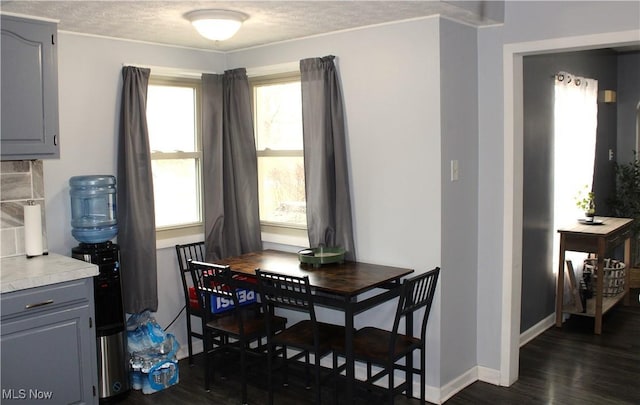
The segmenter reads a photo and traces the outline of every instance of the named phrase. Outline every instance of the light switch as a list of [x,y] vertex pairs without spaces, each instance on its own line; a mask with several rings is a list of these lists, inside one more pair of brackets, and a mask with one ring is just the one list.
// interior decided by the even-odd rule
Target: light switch
[[451,160],[450,165],[451,163],[451,181],[457,181],[459,177],[459,173],[458,160]]

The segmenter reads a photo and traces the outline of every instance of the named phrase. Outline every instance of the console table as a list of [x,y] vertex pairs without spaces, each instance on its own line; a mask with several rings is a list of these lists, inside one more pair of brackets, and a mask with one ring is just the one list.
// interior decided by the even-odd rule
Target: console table
[[[558,229],[560,236],[559,264],[557,276],[556,311],[556,327],[562,327],[562,314],[566,313],[594,317],[595,321],[594,334],[602,334],[602,316],[617,303],[624,299],[625,306],[629,304],[629,298],[631,242],[631,227],[634,220],[629,218],[597,217],[597,221],[603,222],[598,224],[588,224],[577,222],[572,225]],[[595,305],[587,305],[587,312],[579,312],[569,306],[563,307],[565,251],[573,251],[597,254],[597,282],[595,287],[594,296]],[[624,262],[626,266],[624,291],[614,297],[603,297],[604,277],[604,258],[608,251],[624,242]]]

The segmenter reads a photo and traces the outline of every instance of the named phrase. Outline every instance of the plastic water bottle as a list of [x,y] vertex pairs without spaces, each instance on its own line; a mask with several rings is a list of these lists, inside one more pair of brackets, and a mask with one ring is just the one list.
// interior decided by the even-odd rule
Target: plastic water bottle
[[87,243],[100,243],[108,241],[114,238],[118,233],[116,203],[116,180],[114,176],[105,175],[72,176],[69,181],[71,202],[72,226],[72,234],[77,241]]

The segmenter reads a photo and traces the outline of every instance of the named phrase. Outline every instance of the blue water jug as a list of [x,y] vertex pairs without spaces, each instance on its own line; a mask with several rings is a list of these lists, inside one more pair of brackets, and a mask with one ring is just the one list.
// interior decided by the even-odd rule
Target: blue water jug
[[116,205],[116,180],[114,176],[105,175],[72,176],[69,181],[70,189],[72,222],[72,236],[80,242],[89,243],[100,243],[112,240],[118,233]]

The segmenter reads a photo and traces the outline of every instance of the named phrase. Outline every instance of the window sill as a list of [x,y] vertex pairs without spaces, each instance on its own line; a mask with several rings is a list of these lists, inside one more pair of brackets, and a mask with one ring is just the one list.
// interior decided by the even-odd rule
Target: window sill
[[[309,243],[306,236],[285,235],[268,232],[261,232],[261,236],[263,243],[271,244],[284,245],[298,248],[303,248],[308,247]],[[174,248],[176,244],[185,244],[203,241],[204,239],[204,234],[194,234],[190,235],[163,239],[157,239],[156,244],[156,248],[157,250],[169,248]]]
[[175,248],[175,245],[180,244],[185,244],[197,242],[200,242],[204,240],[204,234],[191,234],[193,235],[188,235],[170,238],[162,239],[156,239],[156,249],[158,250],[168,248]]
[[261,236],[263,243],[269,243],[281,245],[285,245],[295,247],[299,247],[301,248],[308,247],[309,244],[307,236],[303,236],[283,234],[268,232],[261,232]]

